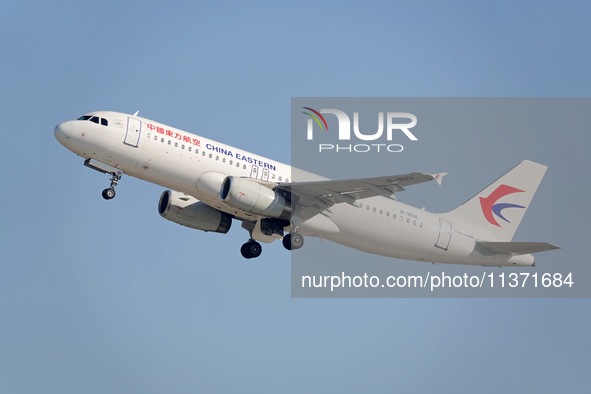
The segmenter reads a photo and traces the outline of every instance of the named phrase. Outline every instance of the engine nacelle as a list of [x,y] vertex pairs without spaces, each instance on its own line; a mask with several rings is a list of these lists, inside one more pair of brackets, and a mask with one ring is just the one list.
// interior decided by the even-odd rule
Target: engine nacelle
[[226,213],[211,207],[195,198],[179,192],[168,190],[161,195],[158,206],[158,212],[164,218],[179,224],[192,228],[204,231],[211,231],[226,234],[229,230],[232,223],[232,216]]
[[273,190],[261,184],[246,178],[242,178],[231,176],[227,176],[224,181],[220,193],[221,199],[228,205],[246,212],[266,217],[289,220],[291,216],[291,202]]
[[220,201],[220,191],[222,187],[224,181],[227,176],[228,175],[218,172],[211,171],[203,173],[197,180],[196,185],[198,191],[203,195],[204,199],[209,199],[215,201]]

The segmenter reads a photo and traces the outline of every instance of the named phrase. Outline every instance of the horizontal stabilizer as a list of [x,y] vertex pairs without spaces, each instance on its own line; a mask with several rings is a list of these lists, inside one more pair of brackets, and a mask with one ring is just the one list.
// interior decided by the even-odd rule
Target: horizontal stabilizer
[[476,244],[492,252],[499,253],[508,253],[514,255],[520,255],[559,249],[560,247],[550,243],[542,242],[495,242],[477,241]]

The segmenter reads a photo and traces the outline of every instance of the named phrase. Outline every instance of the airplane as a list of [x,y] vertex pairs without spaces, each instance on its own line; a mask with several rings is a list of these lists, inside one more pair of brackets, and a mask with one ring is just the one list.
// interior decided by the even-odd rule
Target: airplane
[[246,260],[262,255],[261,242],[268,243],[281,239],[286,250],[297,250],[303,246],[305,237],[319,237],[359,250],[388,257],[426,262],[491,266],[535,266],[535,260],[532,253],[558,249],[556,245],[544,242],[512,242],[513,237],[547,169],[544,165],[526,159],[457,208],[447,213],[433,213],[397,201],[396,194],[415,184],[434,181],[440,185],[446,173],[413,173],[344,180],[331,180],[225,144],[132,114],[99,110],[59,124],[54,128],[54,135],[63,146],[84,159],[84,166],[110,175],[110,185],[101,194],[107,201],[115,197],[115,189],[124,174],[169,188],[159,198],[158,211],[161,216],[178,224],[207,232],[227,233],[236,219],[249,234],[249,240],[239,249]]

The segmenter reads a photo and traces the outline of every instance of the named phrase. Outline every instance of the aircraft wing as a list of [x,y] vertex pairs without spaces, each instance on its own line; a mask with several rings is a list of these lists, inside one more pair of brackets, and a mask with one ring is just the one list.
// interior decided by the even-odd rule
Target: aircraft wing
[[427,174],[423,173],[414,172],[407,174],[386,176],[367,178],[344,180],[327,180],[304,182],[281,183],[275,189],[283,190],[291,194],[293,200],[299,205],[305,207],[310,207],[316,205],[323,210],[328,208],[333,205],[344,202],[356,206],[355,200],[377,196],[384,196],[390,198],[395,199],[395,193],[402,191],[407,186],[434,180],[440,185],[443,177],[448,173]]

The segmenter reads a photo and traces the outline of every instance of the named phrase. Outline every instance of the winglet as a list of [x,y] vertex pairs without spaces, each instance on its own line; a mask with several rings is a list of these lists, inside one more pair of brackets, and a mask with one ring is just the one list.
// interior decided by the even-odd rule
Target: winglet
[[133,116],[138,116],[139,112],[139,110],[135,112]]
[[447,172],[443,172],[443,173],[430,174],[440,187],[442,184],[442,180],[444,176],[448,174]]

